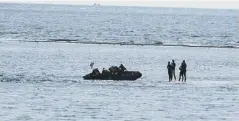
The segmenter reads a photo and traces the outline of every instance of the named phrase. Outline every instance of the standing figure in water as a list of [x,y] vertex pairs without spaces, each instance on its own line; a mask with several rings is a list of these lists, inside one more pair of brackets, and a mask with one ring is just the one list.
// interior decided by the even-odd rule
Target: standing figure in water
[[172,80],[172,70],[173,68],[171,64],[170,63],[169,61],[167,67],[168,70],[169,82],[173,81]]
[[172,75],[174,78],[176,82],[176,78],[175,71],[176,65],[173,59],[172,62]]
[[179,82],[181,79],[181,77],[183,81],[183,75],[182,66],[180,66],[179,69],[180,70],[179,75]]
[[185,61],[184,59],[179,69],[180,70],[179,81],[180,81],[182,77],[182,82],[184,80],[185,83],[186,81],[186,73],[187,63],[186,65]]

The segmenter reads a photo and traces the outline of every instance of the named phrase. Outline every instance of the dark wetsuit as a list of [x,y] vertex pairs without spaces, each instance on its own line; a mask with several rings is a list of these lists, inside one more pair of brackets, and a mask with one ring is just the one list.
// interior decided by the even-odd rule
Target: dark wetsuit
[[118,73],[120,70],[120,68],[116,66],[111,66],[109,69],[110,73],[114,75]]
[[97,68],[93,70],[91,74],[93,75],[91,76],[99,76],[100,74],[100,70],[99,72],[98,68]]
[[[182,63],[181,68],[182,66],[182,71],[181,69],[182,73],[182,77],[184,77],[184,81],[186,82],[186,70],[187,66],[186,63]],[[183,82],[183,79],[182,80]]]
[[181,78],[183,79],[182,75],[183,76],[182,66],[180,66],[179,69],[180,71],[179,76],[179,80],[180,82]]
[[182,82],[184,80],[186,83],[186,70],[187,66],[185,62],[183,62],[180,67],[179,70],[180,68],[179,82],[181,79],[182,76]]
[[175,71],[176,65],[173,61],[172,63],[172,75],[176,81],[176,78]]
[[123,65],[122,63],[119,67],[119,69],[120,69],[118,74],[120,75],[124,73],[124,71],[128,70],[123,66]]
[[124,72],[126,70],[127,70],[122,64],[119,66],[120,70]]
[[169,82],[172,81],[172,74],[173,66],[170,64],[167,65],[169,80]]
[[103,69],[102,74],[103,77],[106,78],[110,77],[110,72],[107,70]]

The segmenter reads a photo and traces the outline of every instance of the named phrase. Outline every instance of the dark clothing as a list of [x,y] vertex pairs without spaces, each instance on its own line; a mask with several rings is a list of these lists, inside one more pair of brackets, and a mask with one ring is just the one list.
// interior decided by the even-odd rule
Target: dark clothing
[[100,75],[100,70],[99,72],[98,68],[97,68],[93,70],[91,74],[94,76],[96,76]]
[[168,73],[172,73],[173,68],[172,65],[167,65]]
[[187,69],[185,68],[187,68],[187,64],[184,62],[183,62],[180,67],[179,70],[180,70],[179,81],[181,80],[181,76],[182,78],[182,82],[184,80],[185,83],[186,81],[186,73]]
[[183,72],[186,72],[187,65],[185,64],[187,63],[182,63],[181,67]]
[[122,63],[119,67],[122,72],[125,72],[123,71],[127,70],[123,65]]
[[169,81],[172,81],[172,76],[173,66],[170,64],[168,64],[167,67],[168,71]]
[[176,81],[176,78],[175,71],[176,65],[173,61],[172,63],[172,75]]
[[181,65],[179,69],[180,70],[179,75],[179,82],[181,79],[181,77],[183,81],[183,73]]
[[109,69],[110,73],[113,74],[117,74],[120,70],[120,68],[116,66],[111,66]]
[[127,70],[123,65],[122,63],[119,67],[119,70],[118,75],[121,75]]
[[186,82],[186,71],[185,71],[182,76],[183,78],[184,76],[184,82]]
[[103,69],[102,74],[103,77],[109,77],[110,76],[110,72],[107,70]]
[[175,72],[176,64],[175,63],[172,63],[172,68]]

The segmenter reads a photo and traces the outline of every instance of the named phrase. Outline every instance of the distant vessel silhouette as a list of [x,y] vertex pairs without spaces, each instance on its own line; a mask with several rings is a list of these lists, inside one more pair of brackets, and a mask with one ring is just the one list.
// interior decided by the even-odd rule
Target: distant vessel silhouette
[[100,6],[100,4],[96,3],[94,3],[93,6]]

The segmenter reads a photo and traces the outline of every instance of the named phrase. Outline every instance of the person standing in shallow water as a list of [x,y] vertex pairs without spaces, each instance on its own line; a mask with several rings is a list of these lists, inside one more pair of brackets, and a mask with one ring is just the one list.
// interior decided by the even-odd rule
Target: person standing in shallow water
[[171,64],[170,63],[169,61],[167,67],[168,70],[169,82],[173,81],[172,80],[172,69],[173,69]]
[[175,71],[176,65],[174,61],[173,59],[172,62],[172,75],[176,81],[176,78]]
[[186,73],[187,63],[186,65],[185,60],[183,60],[183,61],[179,69],[180,69],[179,82],[182,76],[182,82],[184,80],[185,83],[186,81]]
[[180,70],[179,75],[179,81],[180,81],[182,77],[182,81],[183,79],[182,75],[183,76],[182,66],[180,66],[179,69]]

